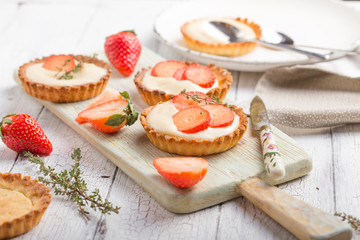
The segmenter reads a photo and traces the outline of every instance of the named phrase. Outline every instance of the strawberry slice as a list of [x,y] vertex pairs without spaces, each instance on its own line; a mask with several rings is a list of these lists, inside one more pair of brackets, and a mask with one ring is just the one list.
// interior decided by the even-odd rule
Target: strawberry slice
[[178,131],[185,133],[195,133],[206,129],[210,126],[211,116],[210,118],[210,113],[206,110],[198,106],[194,106],[181,110],[174,115],[172,117],[174,123],[177,128]]
[[154,66],[152,70],[151,75],[157,77],[173,77],[174,73],[180,68],[188,66],[186,64],[180,61],[174,60],[166,60],[168,61],[163,61],[158,63]]
[[165,177],[167,181],[176,186],[182,188],[187,188],[192,186],[196,184],[203,179],[208,169],[208,162],[204,158],[194,157],[162,157],[154,159],[153,164],[160,174]]
[[93,100],[87,108],[88,109],[104,103],[119,99],[119,98],[122,99],[122,97],[119,91],[113,88],[107,88],[99,95]]
[[189,66],[185,72],[185,79],[186,79],[193,82],[193,83],[197,84],[201,87],[205,88],[209,88],[212,87],[215,82],[216,76],[211,69],[205,66],[196,64],[194,64]]
[[188,67],[186,67],[188,66],[177,69],[173,76],[176,80],[186,80],[185,75],[185,73]]
[[87,119],[82,117],[82,113],[94,107],[102,104],[108,102],[119,99],[123,99],[120,93],[115,89],[111,88],[107,88],[90,103],[90,105],[81,112],[80,112],[75,120],[76,121],[81,124],[87,122]]
[[53,55],[49,57],[48,57],[43,64],[42,67],[50,71],[61,71],[68,72],[72,71],[75,67],[75,61],[73,57],[69,55]]
[[[112,116],[94,120],[89,120],[89,121],[94,127],[96,129],[102,132],[107,133],[112,133],[117,131],[123,127],[126,123],[126,115],[122,114],[114,114]],[[108,125],[110,120],[114,122],[113,126],[109,125]]]
[[[125,125],[130,126],[134,124],[138,118],[138,113],[134,109],[130,95],[125,91],[118,94],[121,95],[116,98],[116,95],[114,91],[110,91],[108,96],[104,94],[104,98],[95,99],[94,104],[91,108],[88,108],[78,114],[78,116],[75,120],[79,123],[89,122],[98,130],[107,133],[111,133],[117,131]],[[108,101],[109,100],[115,98],[116,99]]]
[[94,120],[101,119],[105,117],[109,117],[112,115],[116,114],[120,114],[126,107],[128,102],[124,99],[117,99],[112,101],[104,103],[86,110],[85,110],[78,114],[78,116],[89,121],[90,120]]
[[181,110],[187,108],[191,106],[202,106],[206,104],[206,100],[212,101],[211,100],[211,99],[205,94],[201,92],[185,92],[187,93],[182,92],[181,93],[175,96],[172,100],[173,103],[175,107],[179,110]]
[[210,113],[211,117],[210,127],[213,128],[225,127],[231,125],[234,120],[235,116],[235,113],[229,108],[223,105],[219,104],[209,104],[201,107],[206,110]]
[[[115,132],[121,128],[126,124],[126,114],[124,111],[127,107],[127,100],[123,99],[119,99],[104,103],[79,113],[78,117],[84,121],[88,121],[98,130],[107,133]],[[118,118],[116,123],[114,120],[114,124],[108,125],[104,124],[111,118]],[[115,120],[117,119],[112,119]]]

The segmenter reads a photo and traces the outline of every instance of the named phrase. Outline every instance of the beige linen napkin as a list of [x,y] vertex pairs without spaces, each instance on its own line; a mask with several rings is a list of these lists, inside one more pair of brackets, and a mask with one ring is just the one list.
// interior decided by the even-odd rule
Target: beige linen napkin
[[305,66],[299,66],[271,69],[264,74],[259,81],[256,87],[254,95],[258,95],[262,98],[266,105],[271,122],[298,128],[315,128],[333,126],[348,123],[360,123],[360,56],[349,57],[329,62]]

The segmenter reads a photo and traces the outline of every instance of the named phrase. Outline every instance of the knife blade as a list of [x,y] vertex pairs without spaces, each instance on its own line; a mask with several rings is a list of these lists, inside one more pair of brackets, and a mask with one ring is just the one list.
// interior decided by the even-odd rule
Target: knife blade
[[261,98],[257,96],[255,96],[252,101],[250,107],[250,116],[252,127],[255,131],[260,132],[260,140],[262,147],[264,164],[269,177],[274,180],[278,180],[282,179],[285,175],[285,169],[278,146],[276,143],[275,135],[273,133],[270,126],[270,122],[268,116],[265,105]]

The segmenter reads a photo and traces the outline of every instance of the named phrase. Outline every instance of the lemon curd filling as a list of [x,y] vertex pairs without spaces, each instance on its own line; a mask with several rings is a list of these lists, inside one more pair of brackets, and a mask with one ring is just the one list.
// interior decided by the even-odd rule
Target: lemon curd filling
[[58,79],[55,75],[59,72],[46,70],[42,67],[43,63],[36,63],[38,64],[33,64],[26,69],[26,75],[31,81],[52,86],[73,86],[80,85],[88,83],[97,82],[104,76],[107,74],[107,69],[99,67],[94,64],[86,63],[82,63],[83,67],[79,72],[72,74],[74,78],[70,79]]
[[212,44],[226,44],[230,43],[228,36],[222,33],[209,23],[211,21],[218,21],[226,23],[231,25],[235,27],[240,30],[240,36],[246,39],[255,39],[256,35],[253,29],[249,26],[245,24],[230,18],[206,18],[204,19],[196,20],[187,25],[185,30],[188,35],[192,38],[201,42]]
[[219,82],[216,78],[215,82],[212,87],[208,88],[204,88],[188,80],[183,80],[179,81],[172,77],[157,77],[151,76],[151,75],[150,71],[147,71],[142,81],[143,85],[150,90],[159,90],[163,91],[167,94],[171,94],[175,95],[179,94],[182,90],[186,89],[186,91],[196,91],[206,93],[212,89],[216,88],[219,86]]
[[25,196],[21,192],[5,189],[0,189],[0,224],[20,217],[30,212],[33,206],[31,200]]
[[238,128],[240,120],[239,116],[236,113],[233,123],[229,126],[217,128],[212,128],[210,127],[202,131],[195,133],[185,133],[178,131],[174,123],[173,124],[172,116],[178,112],[178,111],[175,107],[171,101],[169,101],[164,103],[156,105],[151,111],[146,118],[149,125],[155,130],[163,133],[168,135],[175,136],[192,139],[203,140],[212,140],[219,137],[227,135],[232,133]]

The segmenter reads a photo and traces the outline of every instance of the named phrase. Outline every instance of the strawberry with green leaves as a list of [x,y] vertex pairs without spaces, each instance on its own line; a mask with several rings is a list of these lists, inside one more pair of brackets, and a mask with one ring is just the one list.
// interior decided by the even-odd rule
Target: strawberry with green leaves
[[125,91],[120,93],[113,89],[107,89],[94,100],[86,109],[79,113],[75,120],[79,123],[83,123],[88,122],[94,126],[98,130],[107,133],[112,133],[117,131],[126,125],[130,126],[135,123],[138,118],[138,113],[134,109],[131,99],[130,95]]
[[126,76],[130,76],[133,72],[138,61],[141,51],[141,44],[134,31],[122,31],[122,32],[112,35],[106,38],[105,44],[104,49],[105,47],[105,52],[108,59],[112,64],[122,75]]
[[13,150],[17,152],[22,152],[26,150],[35,154],[46,155],[50,154],[53,150],[53,146],[37,122],[30,116],[26,114],[12,114],[4,117],[0,123],[0,133],[2,140],[6,146]]

